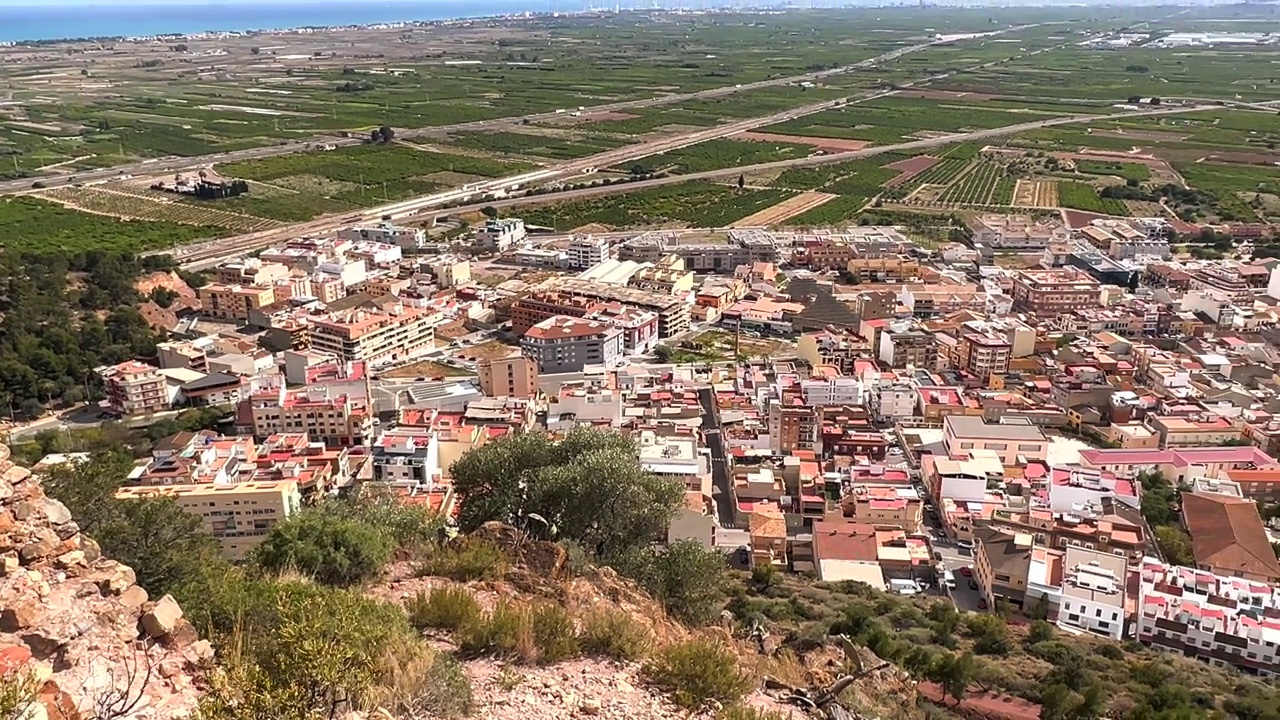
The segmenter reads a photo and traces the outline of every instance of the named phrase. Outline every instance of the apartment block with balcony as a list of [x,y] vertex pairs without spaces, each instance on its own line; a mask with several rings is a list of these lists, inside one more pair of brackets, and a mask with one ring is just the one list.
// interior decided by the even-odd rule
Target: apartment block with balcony
[[523,242],[528,233],[523,220],[515,218],[489,218],[483,226],[475,231],[474,236],[475,245],[478,249],[491,252],[506,252],[519,243]]
[[897,528],[911,534],[921,532],[923,527],[923,501],[916,490],[911,487],[884,485],[855,485],[850,493],[842,499],[841,506],[844,516],[858,523]]
[[127,361],[118,365],[98,367],[95,371],[102,380],[107,402],[112,411],[123,416],[139,416],[169,410],[177,394],[177,387],[169,384],[168,379],[153,366],[137,361]]
[[1270,678],[1280,677],[1280,587],[1178,566],[1167,565],[1148,557],[1141,567],[1136,623],[1138,641],[1157,649],[1196,659],[1218,667],[1233,668],[1245,673]]
[[375,482],[390,486],[430,490],[441,478],[439,444],[433,431],[408,428],[399,428],[384,433],[376,439],[371,449],[373,476]]
[[170,496],[184,511],[201,519],[203,529],[218,541],[224,556],[232,560],[243,560],[276,526],[300,510],[302,501],[298,483],[289,479],[266,482],[247,482],[223,485],[210,484],[154,487],[123,487],[116,492],[117,499],[139,499]]
[[609,323],[593,320],[586,320],[563,316],[556,316],[543,321],[529,329],[521,340],[521,347],[525,354],[537,361],[540,373],[549,374],[579,372],[589,365],[601,365],[607,367],[616,367],[621,359],[626,356],[624,330]]
[[1098,281],[1083,271],[1073,268],[1059,269],[1023,270],[1013,272],[1013,283],[1011,293],[1013,308],[1017,311],[1053,317],[1061,313],[1101,306],[1102,286]]
[[603,237],[599,237],[588,234],[573,237],[567,248],[569,269],[584,270],[612,258],[612,251],[609,241]]
[[212,283],[202,287],[197,291],[203,313],[216,319],[248,321],[250,310],[258,310],[275,303],[275,291],[272,285],[261,286],[249,285],[230,285],[223,283]]
[[257,394],[239,405],[235,423],[239,433],[263,437],[281,434],[305,434],[331,445],[344,446],[368,445],[372,441],[374,428],[372,416],[367,399],[341,395],[332,396],[323,388],[308,388],[289,390],[281,388],[277,391]]
[[410,358],[435,348],[435,329],[441,319],[440,313],[395,303],[382,310],[355,308],[312,319],[310,323],[311,348],[316,351],[331,354],[343,361],[364,361],[372,363]]
[[1002,418],[1001,422],[989,423],[982,417],[958,415],[948,415],[943,419],[944,437],[943,442],[949,454],[954,455],[979,450],[993,451],[1005,466],[1023,465],[1031,461],[1047,462],[1049,441],[1041,428],[1021,418]]
[[1024,609],[1033,610],[1043,605],[1048,619],[1069,631],[1082,631],[1119,641],[1125,638],[1131,612],[1129,608],[1129,567],[1125,559],[1105,552],[1078,547],[1069,547],[1064,550],[1049,549],[1037,546],[1032,551]]

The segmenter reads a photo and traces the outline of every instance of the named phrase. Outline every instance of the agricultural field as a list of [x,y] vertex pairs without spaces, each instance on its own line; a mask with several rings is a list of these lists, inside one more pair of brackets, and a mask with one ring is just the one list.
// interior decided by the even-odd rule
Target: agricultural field
[[689,182],[603,197],[550,204],[533,205],[512,210],[512,214],[520,217],[528,223],[564,231],[588,225],[597,225],[613,228],[656,226],[667,227],[727,227],[749,216],[778,204],[795,194],[784,190],[753,190],[739,191],[735,188],[701,181]]
[[1056,182],[1051,180],[1037,179],[1016,180],[1016,185],[1012,202],[1013,206],[1036,207],[1046,208],[1058,206],[1059,201]]
[[322,152],[301,153],[219,165],[217,169],[221,175],[250,180],[250,194],[218,201],[219,207],[230,211],[277,220],[300,221],[324,214],[344,212],[438,191],[451,186],[446,180],[456,175],[491,177],[516,173],[533,166],[454,154],[427,152],[399,145],[383,146],[365,145]]
[[171,222],[117,219],[68,209],[48,201],[29,197],[0,198],[0,226],[22,230],[8,233],[0,245],[9,251],[23,253],[38,253],[56,249],[74,253],[97,250],[135,252],[164,248],[216,237],[227,234],[222,228],[196,226]]
[[853,221],[867,204],[867,198],[859,195],[843,195],[822,204],[798,215],[793,216],[786,221],[786,225],[796,227],[815,227],[839,225]]
[[908,179],[903,183],[894,185],[886,191],[886,197],[893,199],[904,199],[926,185],[946,186],[953,182],[970,166],[971,162],[969,158],[960,158],[944,157],[928,169]]
[[1066,114],[1040,110],[1013,109],[990,109],[981,101],[943,101],[921,98],[888,97],[822,112],[798,119],[762,128],[762,132],[813,137],[826,137],[867,141],[879,145],[902,143],[910,140],[975,130],[994,128],[1062,116]]
[[1100,197],[1097,190],[1091,185],[1085,183],[1069,182],[1057,182],[1057,190],[1059,198],[1059,205],[1064,208],[1111,215],[1127,216],[1128,212],[1127,206],[1120,200]]
[[737,222],[736,226],[743,227],[761,226],[766,227],[780,224],[792,217],[803,214],[841,196],[813,191],[808,191],[792,197],[773,206],[760,211]]
[[[1041,15],[1024,11],[936,10],[927,14],[865,9],[764,15],[664,15],[661,22],[637,22],[631,15],[502,19],[464,25],[353,29],[311,34],[260,34],[238,38],[189,39],[181,44],[117,41],[109,53],[89,43],[0,48],[0,61],[12,69],[5,89],[14,104],[0,111],[0,172],[24,177],[46,166],[74,160],[77,168],[99,167],[168,155],[191,156],[349,132],[363,134],[382,124],[405,130],[529,115],[720,88],[840,66],[881,54],[919,37],[919,23],[933,21],[955,31],[990,29]],[[598,123],[601,133],[643,133],[664,124],[708,125],[839,96],[881,81],[870,72],[835,76],[814,88],[780,87],[688,102],[669,115],[660,108],[645,109],[635,121]],[[217,52],[219,72],[196,73],[197,63]]]
[[1113,176],[1136,182],[1147,182],[1151,177],[1151,172],[1145,164],[1120,162],[1079,160],[1074,163],[1077,171],[1084,174],[1106,176]]
[[951,183],[939,198],[943,203],[988,206],[1007,206],[1012,203],[1014,187],[1016,180],[1010,176],[1006,167],[1000,163],[989,160],[980,160],[972,165],[969,169]]
[[512,155],[523,155],[562,160],[588,156],[619,147],[625,143],[606,137],[585,137],[566,139],[529,133],[507,132],[487,133],[461,133],[452,136],[451,143],[460,147]]
[[171,197],[149,192],[131,192],[99,187],[72,188],[63,187],[36,192],[34,196],[53,201],[72,209],[123,219],[158,221],[203,227],[216,227],[238,233],[246,233],[278,227],[282,224],[273,220],[226,210],[223,201],[195,200],[187,203]]
[[663,170],[683,174],[689,174],[720,169],[806,157],[810,155],[811,149],[803,145],[722,138],[707,141],[685,148],[649,157],[618,170],[640,174]]

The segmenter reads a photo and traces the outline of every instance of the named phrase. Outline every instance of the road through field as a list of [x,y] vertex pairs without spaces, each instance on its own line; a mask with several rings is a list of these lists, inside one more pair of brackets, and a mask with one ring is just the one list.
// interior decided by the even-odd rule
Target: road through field
[[[1049,119],[841,153],[800,158],[622,183],[546,193],[531,197],[525,196],[497,199],[446,208],[431,205],[398,218],[403,221],[417,221],[441,215],[474,212],[488,206],[497,208],[558,202],[629,192],[698,180],[718,180],[752,173],[818,166],[901,151],[921,151],[957,143],[987,139],[1055,126],[1103,121],[1109,119],[1180,114],[1220,108],[1216,105],[1155,109],[1105,115],[1082,115]],[[241,236],[165,252],[172,253],[185,270],[198,270],[212,267],[227,259],[293,237],[330,233],[353,223],[352,216],[331,216],[275,230]],[[367,215],[374,219],[381,210],[403,208],[404,202],[367,211]]]

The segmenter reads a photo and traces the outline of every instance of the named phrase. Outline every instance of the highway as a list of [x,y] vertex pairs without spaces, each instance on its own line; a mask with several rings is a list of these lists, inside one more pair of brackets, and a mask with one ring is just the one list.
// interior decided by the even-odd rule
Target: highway
[[[48,188],[112,179],[122,175],[148,174],[153,175],[189,171],[213,165],[289,154],[314,150],[318,146],[333,145],[337,147],[357,145],[365,142],[365,137],[339,137],[322,135],[310,138],[284,142],[277,145],[192,157],[169,156],[102,169],[33,176],[21,179],[0,182],[0,193],[12,193],[30,190],[34,181]],[[760,89],[817,80],[875,66],[950,40],[934,40],[929,42],[905,47],[852,64],[826,70],[686,93],[678,93],[647,98],[589,106],[580,112],[586,114],[661,106],[694,100],[715,98]],[[549,112],[414,129],[396,129],[396,137],[407,139],[419,136],[461,131],[477,131],[503,128],[526,121],[537,122],[563,117],[565,109],[561,112]],[[977,35],[973,37],[997,35],[1029,28],[1036,25],[1025,25]]]
[[[723,169],[541,194],[534,197],[523,196],[491,200],[446,208],[428,204],[398,217],[403,221],[420,220],[440,215],[473,212],[487,206],[496,208],[581,199],[699,180],[715,180],[747,173],[818,166],[894,152],[926,150],[956,143],[982,140],[1049,127],[1127,118],[1189,113],[1220,107],[1214,104],[1189,107],[1164,108],[1106,115],[1080,115],[1049,119],[853,151],[727,168]],[[225,260],[288,238],[329,233],[351,224],[348,213],[345,217],[331,216],[287,227],[216,241],[171,252],[185,270],[200,270],[215,266]],[[389,208],[404,213],[405,202],[368,210],[365,216],[375,219]],[[589,157],[574,163],[589,162]],[[509,180],[494,181],[501,184]]]

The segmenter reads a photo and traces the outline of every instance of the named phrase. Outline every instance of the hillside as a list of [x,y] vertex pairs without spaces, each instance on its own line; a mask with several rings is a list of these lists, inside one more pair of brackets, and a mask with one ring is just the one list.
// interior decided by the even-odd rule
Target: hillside
[[201,640],[171,596],[150,602],[146,591],[136,585],[133,569],[102,556],[96,543],[83,534],[63,503],[47,497],[28,470],[9,461],[9,448],[0,445],[0,681],[0,717],[48,718],[62,720],[135,718],[153,720],[188,717],[194,710],[201,670],[212,655],[210,643]]

